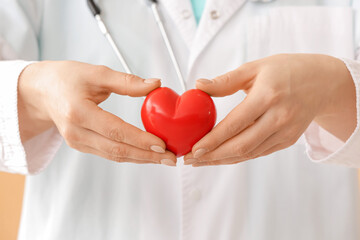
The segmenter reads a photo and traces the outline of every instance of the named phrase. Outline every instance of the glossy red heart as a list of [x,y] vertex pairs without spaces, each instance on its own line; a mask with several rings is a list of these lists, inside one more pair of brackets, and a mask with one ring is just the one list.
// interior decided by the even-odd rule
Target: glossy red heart
[[216,111],[214,103],[210,96],[201,90],[195,89],[187,91],[181,96],[169,88],[163,87],[153,91],[146,97],[141,110],[141,115],[144,126],[147,131],[159,137],[165,141],[168,150],[172,151],[177,157],[183,156],[184,155],[191,151],[193,145],[209,132],[213,127],[216,121]]

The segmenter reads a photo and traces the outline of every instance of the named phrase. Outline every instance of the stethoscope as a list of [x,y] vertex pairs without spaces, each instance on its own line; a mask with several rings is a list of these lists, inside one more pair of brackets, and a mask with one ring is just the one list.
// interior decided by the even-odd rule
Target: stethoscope
[[[168,35],[163,23],[162,18],[158,9],[158,0],[147,0],[150,4],[154,18],[156,22],[170,57],[178,79],[184,92],[186,91],[186,87],[184,79],[182,74],[176,57],[174,53],[172,45],[169,40]],[[87,0],[88,6],[95,18],[98,24],[99,29],[108,41],[126,73],[133,74],[127,63],[124,57],[115,42],[106,25],[101,17],[101,10],[97,4],[95,4],[94,0]],[[251,0],[251,2],[268,3],[276,0]]]
[[[176,57],[174,53],[172,45],[169,40],[168,35],[159,12],[157,4],[158,4],[157,0],[147,0],[150,4],[154,17],[163,39],[175,70],[179,81],[184,92],[186,91],[186,87],[184,79],[182,74]],[[112,36],[109,32],[104,22],[101,17],[101,10],[98,5],[95,4],[94,0],[87,0],[88,5],[98,24],[100,30],[108,41],[126,73],[133,74],[121,52],[115,42]]]

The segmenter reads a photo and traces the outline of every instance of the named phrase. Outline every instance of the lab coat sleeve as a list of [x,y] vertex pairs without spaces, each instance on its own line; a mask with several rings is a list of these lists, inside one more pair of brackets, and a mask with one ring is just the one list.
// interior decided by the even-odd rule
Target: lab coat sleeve
[[344,142],[340,140],[322,128],[317,124],[315,122],[311,123],[305,134],[307,153],[311,160],[318,163],[325,163],[336,164],[351,167],[360,168],[360,61],[347,59],[343,59],[351,74],[355,85],[356,93],[357,125],[354,131],[348,140]]
[[353,79],[356,91],[357,125],[354,131],[350,137],[345,143],[341,141],[314,122],[309,127],[305,133],[305,136],[308,155],[312,161],[319,163],[327,163],[340,165],[344,166],[360,168],[360,0],[353,1],[354,17],[354,21],[355,25],[354,29],[355,41],[357,47],[355,50],[355,60],[347,59],[342,59],[346,65]]
[[[41,2],[37,0],[31,0],[29,1],[24,1],[21,5],[21,1],[8,1],[0,7],[0,171],[23,174],[33,174],[38,172],[45,168],[55,154],[61,143],[61,137],[55,128],[49,130],[37,136],[23,144],[20,139],[20,135],[18,119],[17,96],[17,86],[19,76],[25,67],[30,64],[34,60],[38,60],[38,43],[37,39],[40,23],[40,19],[39,15]],[[13,60],[15,59],[25,59],[23,60]]]

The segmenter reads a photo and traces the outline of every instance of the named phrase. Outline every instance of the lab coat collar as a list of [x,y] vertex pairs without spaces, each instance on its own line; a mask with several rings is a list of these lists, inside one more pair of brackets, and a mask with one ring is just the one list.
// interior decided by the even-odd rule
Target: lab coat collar
[[197,29],[196,22],[193,12],[190,0],[163,0],[158,2],[162,5],[168,13],[175,24],[185,42],[186,46],[190,49]]
[[188,66],[188,72],[190,71],[197,58],[203,50],[216,35],[231,17],[247,0],[207,0],[202,17],[197,27],[190,0],[164,0],[159,2],[161,3],[169,14],[177,27],[186,44],[190,50],[190,54]]
[[190,71],[196,60],[200,54],[227,22],[239,8],[243,6],[247,0],[224,0],[220,1],[216,0],[207,0],[204,11],[197,30],[195,35],[193,43],[191,47],[191,54],[189,60],[188,71]]

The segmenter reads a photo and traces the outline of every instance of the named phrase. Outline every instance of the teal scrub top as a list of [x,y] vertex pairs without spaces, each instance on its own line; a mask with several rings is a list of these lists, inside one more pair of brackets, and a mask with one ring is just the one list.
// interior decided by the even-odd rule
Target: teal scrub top
[[201,17],[205,6],[206,0],[191,0],[191,2],[195,18],[197,23],[199,23]]

